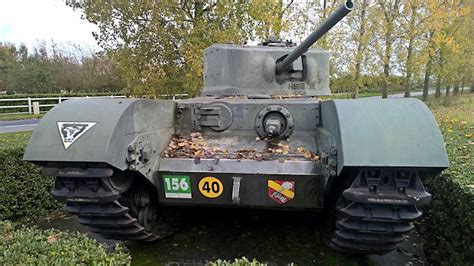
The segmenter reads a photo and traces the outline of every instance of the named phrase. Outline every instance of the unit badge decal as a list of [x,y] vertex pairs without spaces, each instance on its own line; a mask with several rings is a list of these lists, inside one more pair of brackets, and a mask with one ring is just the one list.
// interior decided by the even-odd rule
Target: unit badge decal
[[67,149],[80,137],[90,129],[97,123],[94,122],[57,122],[57,124],[62,141],[65,149]]
[[273,200],[277,202],[282,205],[293,199],[295,195],[295,182],[293,181],[279,180],[268,180],[268,196]]

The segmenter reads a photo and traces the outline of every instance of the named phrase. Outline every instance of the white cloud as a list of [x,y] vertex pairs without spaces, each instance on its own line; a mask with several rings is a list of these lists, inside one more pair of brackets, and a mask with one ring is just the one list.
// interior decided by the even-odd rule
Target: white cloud
[[9,42],[17,44],[23,43],[32,48],[39,41],[45,41],[49,43],[53,40],[58,43],[74,43],[97,50],[98,48],[92,35],[92,32],[97,30],[96,26],[81,18],[81,13],[70,8],[61,0],[0,0],[0,42]]

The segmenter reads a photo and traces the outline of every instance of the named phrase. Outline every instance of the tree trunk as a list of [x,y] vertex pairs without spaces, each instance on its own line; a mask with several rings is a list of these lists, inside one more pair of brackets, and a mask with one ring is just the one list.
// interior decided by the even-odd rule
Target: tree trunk
[[406,80],[404,97],[410,97],[411,88],[411,84],[412,68],[413,67],[412,63],[413,45],[414,47],[415,35],[412,31],[414,31],[415,27],[416,19],[416,14],[417,6],[412,4],[411,9],[411,16],[409,24],[409,42],[407,50],[406,67]]
[[441,77],[438,77],[436,87],[435,98],[439,98],[441,95]]
[[[353,100],[354,99],[357,99],[359,97],[360,83],[360,67],[359,65],[359,70],[356,70],[355,77],[355,82],[354,91],[352,95]],[[357,64],[356,67],[357,69]]]
[[382,98],[387,98],[388,96],[388,88],[390,72],[390,59],[392,51],[392,40],[391,42],[392,35],[391,37],[392,31],[392,27],[387,27],[387,30],[385,34],[385,49],[384,60],[383,71],[384,77],[383,82],[384,80],[382,91]]
[[446,97],[448,97],[450,93],[450,85],[447,85],[446,88]]
[[355,85],[354,91],[351,98],[357,99],[359,97],[360,85],[361,81],[360,80],[361,65],[363,60],[363,55],[366,45],[366,41],[364,40],[366,33],[365,27],[367,22],[366,13],[366,9],[368,5],[368,0],[363,0],[361,7],[361,11],[360,18],[361,18],[358,36],[358,43],[356,55],[355,60],[355,71],[354,75]]
[[404,97],[408,98],[409,96],[410,98],[411,84],[411,73],[409,73],[407,72],[405,88],[404,95]]
[[382,92],[382,98],[387,98],[388,96],[388,88],[390,69],[389,63],[390,57],[390,55],[388,51],[389,49],[387,45],[386,50],[384,57],[385,57],[383,69],[383,75],[384,73]]
[[423,98],[422,96],[423,101],[428,101],[429,83],[432,67],[432,62],[433,58],[431,56],[428,61],[426,65],[425,72],[424,82],[423,91]]
[[453,92],[453,96],[457,96],[459,91],[459,84],[457,81],[454,86]]

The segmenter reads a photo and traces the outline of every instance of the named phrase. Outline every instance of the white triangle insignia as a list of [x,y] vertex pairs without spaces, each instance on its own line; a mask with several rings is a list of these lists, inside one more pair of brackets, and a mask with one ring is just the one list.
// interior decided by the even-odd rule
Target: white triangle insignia
[[95,122],[57,122],[57,124],[62,141],[65,149],[68,149],[70,145],[72,145],[75,141],[96,124]]

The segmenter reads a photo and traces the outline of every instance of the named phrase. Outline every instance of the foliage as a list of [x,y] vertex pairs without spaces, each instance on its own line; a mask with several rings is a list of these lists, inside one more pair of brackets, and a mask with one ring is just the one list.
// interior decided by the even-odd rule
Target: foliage
[[75,8],[81,8],[84,12],[86,19],[96,24],[99,28],[99,33],[95,35],[99,45],[106,50],[111,57],[119,63],[122,72],[127,81],[129,92],[135,95],[145,95],[152,96],[158,94],[178,93],[187,92],[194,95],[202,88],[203,49],[215,42],[225,42],[242,43],[248,39],[249,3],[245,2],[217,1],[213,2],[193,1],[164,1],[157,5],[150,2],[136,2],[132,4],[126,1],[118,2],[85,1],[81,3],[77,2],[69,2]]
[[[151,96],[164,93],[181,93],[198,94],[202,87],[203,65],[202,55],[205,48],[213,43],[245,43],[250,40],[264,40],[271,34],[300,41],[319,25],[339,5],[340,1],[305,1],[280,0],[276,1],[203,1],[185,2],[165,1],[159,5],[154,5],[150,2],[114,2],[88,1],[80,3],[72,1],[69,5],[84,12],[85,19],[97,25],[99,29],[95,36],[99,44],[110,57],[120,65],[121,72],[127,81],[128,90],[131,94]],[[369,90],[383,90],[384,94],[390,87],[402,85],[408,95],[413,83],[421,84],[424,78],[427,89],[433,77],[451,85],[472,82],[472,45],[468,36],[472,35],[472,21],[473,4],[468,1],[407,0],[373,1],[357,1],[355,9],[346,19],[347,23],[337,26],[319,41],[315,46],[327,49],[333,54],[330,70],[334,91],[353,91],[356,98],[356,90],[363,87],[361,75],[381,79],[381,84],[370,84]],[[395,74],[402,81],[393,84]]]
[[67,47],[52,43],[49,47],[44,43],[40,43],[32,52],[27,49],[25,45],[16,46],[12,44],[0,42],[0,91],[5,90],[9,92],[28,93],[46,93],[66,91],[67,92],[97,92],[118,91],[124,87],[122,79],[117,72],[116,66],[107,56],[96,54],[89,56],[85,56],[83,51],[78,47],[74,46]]
[[448,265],[465,265],[474,262],[474,248],[472,244],[474,240],[474,223],[474,172],[473,139],[474,123],[472,115],[474,111],[474,94],[464,97],[431,101],[430,105],[436,117],[445,140],[450,163],[450,167],[439,177],[432,180],[428,185],[430,192],[433,196],[432,202],[429,207],[421,229],[432,261],[441,262]]
[[16,226],[9,222],[0,222],[0,254],[0,265],[103,265],[131,265],[131,257],[120,245],[116,246],[114,251],[109,253],[106,246],[100,244],[84,235],[79,233],[73,233],[63,232],[52,229],[42,231],[32,227]]
[[0,220],[16,220],[33,219],[60,207],[59,203],[53,199],[50,193],[54,184],[54,178],[43,176],[39,167],[22,160],[25,147],[31,133],[26,133],[8,133],[0,134],[0,203]]

